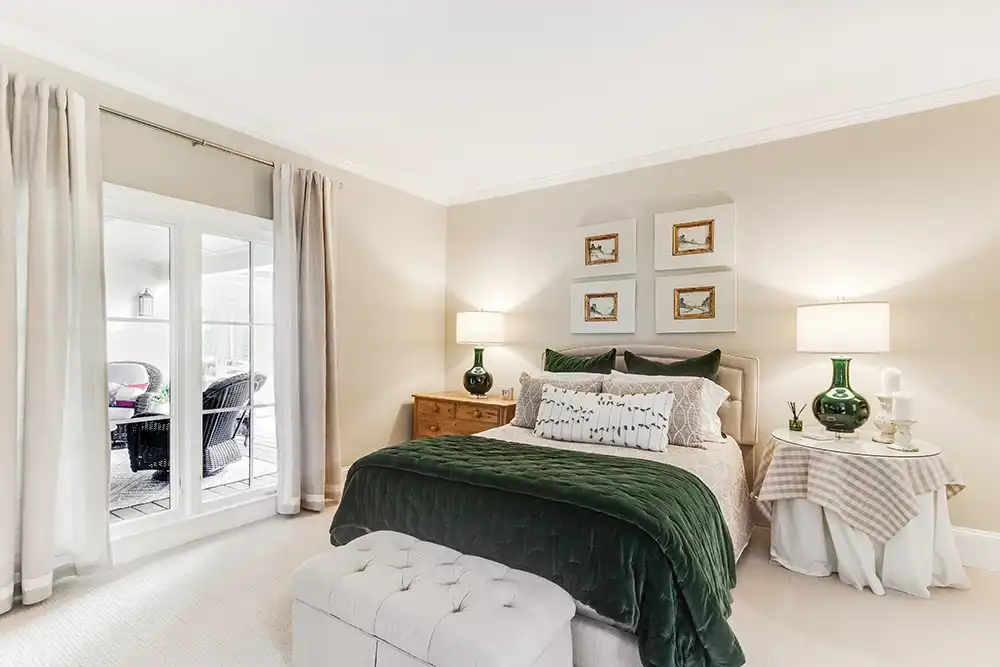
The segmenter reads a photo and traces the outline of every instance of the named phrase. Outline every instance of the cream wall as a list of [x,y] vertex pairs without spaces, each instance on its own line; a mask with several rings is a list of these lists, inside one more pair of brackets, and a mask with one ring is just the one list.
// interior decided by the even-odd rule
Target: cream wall
[[[337,317],[340,426],[344,466],[368,451],[408,439],[410,431],[409,401],[411,392],[443,389],[444,348],[445,238],[446,212],[444,207],[172,109],[0,46],[0,61],[12,71],[67,86],[84,95],[90,103],[111,107],[266,159],[318,170],[344,184],[337,196],[338,224],[337,255],[338,266]],[[272,217],[271,168],[210,149],[194,147],[182,140],[102,114],[100,128],[104,179],[114,183],[254,215]]]
[[[855,359],[852,378],[855,388],[871,397],[878,385],[879,368],[890,363],[904,370],[904,383],[919,403],[918,435],[941,443],[969,485],[951,504],[956,525],[1000,531],[1000,430],[993,418],[1000,401],[1000,366],[996,352],[1000,328],[1000,98],[866,125],[449,208],[448,213],[448,310],[447,385],[457,387],[471,360],[471,350],[454,344],[454,312],[472,307],[508,311],[511,344],[486,351],[486,364],[500,386],[515,386],[519,372],[538,366],[542,349],[601,343],[653,343],[712,348],[760,358],[760,446],[787,418],[786,400],[807,401],[830,382],[830,362],[825,357],[795,353],[795,305],[839,297],[889,300],[892,305],[892,353]],[[729,202],[737,203],[738,330],[735,334],[655,335],[653,320],[652,224],[654,213]],[[636,335],[570,336],[567,263],[576,247],[567,240],[576,225],[635,217],[638,221],[637,328]]]

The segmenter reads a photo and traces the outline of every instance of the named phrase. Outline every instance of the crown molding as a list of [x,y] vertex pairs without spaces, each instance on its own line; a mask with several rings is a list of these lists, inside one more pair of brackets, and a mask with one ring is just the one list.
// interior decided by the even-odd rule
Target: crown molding
[[272,123],[264,121],[257,125],[247,122],[230,111],[180,91],[132,70],[122,63],[91,55],[82,50],[69,47],[53,39],[9,22],[0,20],[0,44],[68,70],[190,115],[238,132],[275,146],[438,204],[446,205],[448,196],[413,183],[403,177],[389,176],[357,164],[318,153],[312,146],[325,142],[310,141],[304,136],[297,140],[290,140],[274,130]]
[[1000,94],[1000,78],[911,97],[847,112],[769,128],[758,131],[730,136],[710,141],[600,164],[549,176],[519,182],[508,185],[471,191],[450,199],[448,205],[453,206],[531,191],[688,159],[847,127],[982,99]]
[[357,164],[318,153],[313,146],[324,142],[309,141],[304,135],[296,140],[289,140],[276,131],[273,123],[262,121],[258,127],[226,109],[184,93],[132,71],[121,63],[90,55],[8,22],[0,21],[0,43],[29,55],[172,108],[334,167],[438,204],[453,206],[531,191],[737,149],[866,123],[1000,95],[1000,79],[993,79],[833,115],[826,116],[604,163],[548,176],[471,191],[455,196],[419,184],[404,176],[381,173]]

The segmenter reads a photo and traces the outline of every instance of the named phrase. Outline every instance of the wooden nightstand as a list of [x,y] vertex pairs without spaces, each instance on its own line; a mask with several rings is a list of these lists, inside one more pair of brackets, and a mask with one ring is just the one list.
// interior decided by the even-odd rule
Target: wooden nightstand
[[509,423],[514,417],[516,401],[496,397],[474,398],[463,392],[443,392],[439,393],[413,394],[413,439],[452,434],[473,434]]

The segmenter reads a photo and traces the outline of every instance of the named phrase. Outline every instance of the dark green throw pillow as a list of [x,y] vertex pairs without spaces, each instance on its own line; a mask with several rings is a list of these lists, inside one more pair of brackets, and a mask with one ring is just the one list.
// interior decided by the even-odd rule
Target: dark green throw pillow
[[550,372],[576,372],[610,374],[615,365],[616,349],[613,348],[606,353],[594,356],[573,356],[560,353],[550,349],[546,349],[545,356],[544,370]]
[[643,375],[703,377],[714,381],[717,377],[721,359],[721,350],[717,349],[704,355],[670,363],[664,363],[641,357],[628,351],[624,352],[625,365],[628,373]]

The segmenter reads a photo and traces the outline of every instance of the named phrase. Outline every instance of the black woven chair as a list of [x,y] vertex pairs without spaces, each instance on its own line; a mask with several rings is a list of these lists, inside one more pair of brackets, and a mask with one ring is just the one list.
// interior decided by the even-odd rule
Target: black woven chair
[[[116,361],[108,363],[109,371],[112,366],[138,365],[145,368],[148,378],[148,384],[146,392],[133,399],[135,404],[133,416],[140,414],[150,413],[153,400],[160,392],[163,386],[163,374],[156,366],[145,362],[135,361]],[[111,443],[112,449],[124,448],[127,444],[127,425],[121,424],[111,433]]]
[[[135,423],[128,425],[127,438],[131,468],[135,473],[144,470],[155,470],[154,479],[163,480],[169,478],[170,464],[170,437],[171,419]],[[203,415],[203,478],[218,473],[227,465],[242,458],[242,448],[237,439],[237,430],[247,410],[231,410]],[[254,373],[254,391],[250,391],[249,372],[217,380],[203,392],[203,410],[249,407],[252,394],[257,392],[267,379],[262,373]],[[136,415],[136,417],[156,415]]]

